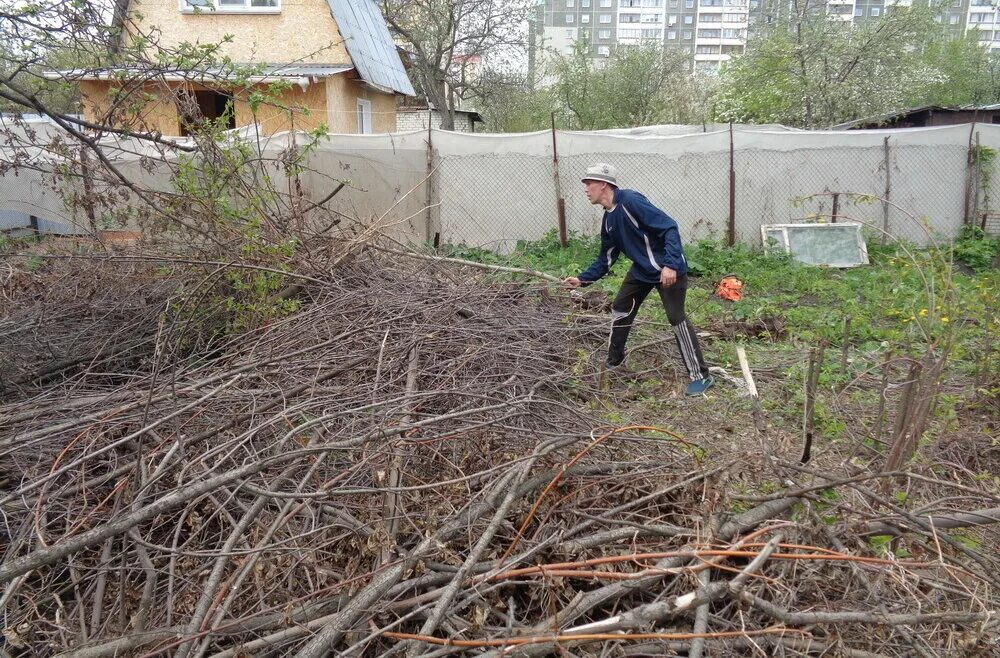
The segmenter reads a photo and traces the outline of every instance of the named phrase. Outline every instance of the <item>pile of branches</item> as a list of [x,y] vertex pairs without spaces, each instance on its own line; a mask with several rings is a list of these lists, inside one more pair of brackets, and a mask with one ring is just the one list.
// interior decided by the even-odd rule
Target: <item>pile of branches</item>
[[[149,339],[132,361],[82,360],[52,376],[23,378],[0,405],[0,512],[3,656],[178,656],[183,658],[255,656],[630,655],[841,655],[846,656],[991,655],[998,627],[997,556],[947,536],[943,519],[910,514],[881,491],[879,474],[861,473],[840,479],[770,457],[719,453],[660,427],[611,423],[600,412],[601,391],[580,348],[600,351],[606,318],[569,314],[564,295],[496,280],[452,264],[433,264],[366,252],[325,277],[301,282],[302,308],[254,330],[213,342],[210,353],[179,350],[185,317],[148,311],[171,308],[170,293],[143,286],[148,300],[119,299],[117,326],[99,329],[113,344]],[[971,487],[923,478],[975,508],[996,506],[996,499]],[[734,498],[728,485],[779,478],[783,489],[767,496]],[[897,538],[889,551],[876,551],[863,537],[876,531]],[[989,522],[989,509],[963,525]],[[830,492],[841,492],[833,520]],[[188,291],[204,278],[191,273]],[[109,279],[121,264],[105,264]]]

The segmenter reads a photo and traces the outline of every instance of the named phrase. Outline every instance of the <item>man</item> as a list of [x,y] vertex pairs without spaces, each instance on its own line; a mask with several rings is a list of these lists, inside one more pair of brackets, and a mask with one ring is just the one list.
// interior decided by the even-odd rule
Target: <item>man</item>
[[588,169],[582,180],[587,198],[593,204],[602,206],[605,210],[602,222],[600,254],[582,274],[564,279],[564,285],[571,288],[590,285],[607,274],[622,252],[634,261],[612,305],[612,326],[606,367],[612,369],[622,364],[625,358],[625,345],[640,305],[653,288],[657,289],[671,325],[686,369],[691,380],[686,389],[688,395],[703,395],[714,383],[703,358],[693,325],[686,318],[684,308],[687,286],[687,268],[677,223],[637,191],[618,188],[616,169],[611,165],[598,163]]

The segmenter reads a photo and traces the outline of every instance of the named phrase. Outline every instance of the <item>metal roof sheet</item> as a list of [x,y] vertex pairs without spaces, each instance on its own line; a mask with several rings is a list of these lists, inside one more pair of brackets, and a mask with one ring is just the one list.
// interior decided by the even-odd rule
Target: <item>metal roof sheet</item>
[[[334,64],[296,64],[237,64],[236,67],[253,67],[255,72],[247,77],[248,82],[262,82],[287,79],[294,81],[306,78],[320,78],[331,77],[354,69],[352,65]],[[123,78],[127,79],[131,75],[149,76],[151,71],[135,67],[112,67],[108,68],[47,71],[42,74],[48,79],[87,80],[103,80]],[[168,69],[157,71],[157,76],[163,79],[205,82],[224,82],[233,77],[232,70],[215,67],[210,67],[203,70]]]
[[374,86],[411,96],[415,96],[415,91],[407,75],[385,21],[374,0],[327,0],[343,37],[349,54],[361,78]]

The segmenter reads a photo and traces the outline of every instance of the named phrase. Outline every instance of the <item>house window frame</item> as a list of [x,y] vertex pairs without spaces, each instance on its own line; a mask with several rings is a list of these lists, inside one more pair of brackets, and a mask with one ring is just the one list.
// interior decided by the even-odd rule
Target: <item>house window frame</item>
[[275,0],[277,4],[273,7],[255,7],[250,5],[251,0],[245,0],[245,4],[240,7],[221,5],[219,0],[206,0],[206,2],[211,3],[211,7],[198,7],[190,5],[187,0],[178,0],[178,7],[180,12],[186,14],[279,14],[282,10],[282,0]]
[[358,98],[356,105],[358,124],[358,134],[374,134],[373,124],[372,101],[367,99]]

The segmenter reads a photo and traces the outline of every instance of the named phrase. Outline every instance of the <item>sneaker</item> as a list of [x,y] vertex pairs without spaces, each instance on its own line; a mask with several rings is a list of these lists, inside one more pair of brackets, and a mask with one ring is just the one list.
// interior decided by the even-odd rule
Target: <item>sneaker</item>
[[714,383],[714,378],[711,376],[707,376],[702,379],[693,381],[686,387],[686,395],[691,396],[703,395]]

